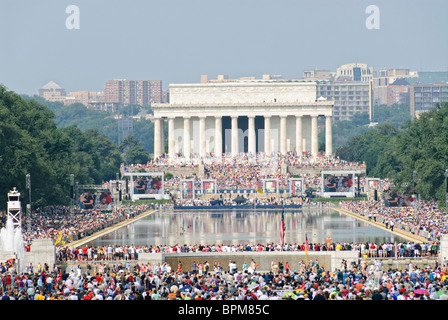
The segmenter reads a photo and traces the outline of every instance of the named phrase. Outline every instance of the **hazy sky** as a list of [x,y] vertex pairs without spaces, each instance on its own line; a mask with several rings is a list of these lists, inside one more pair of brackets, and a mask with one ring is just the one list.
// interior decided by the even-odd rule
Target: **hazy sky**
[[[448,0],[442,0],[340,0],[157,0],[119,0],[72,0],[0,0],[0,83],[19,93],[36,94],[39,88],[52,79],[68,91],[86,90],[103,91],[106,80],[121,78],[138,80],[145,79],[162,80],[165,89],[169,83],[188,83],[199,82],[201,73],[215,79],[218,74],[225,74],[233,78],[266,74],[280,74],[287,78],[299,78],[305,69],[325,69],[333,71],[342,64],[362,61],[375,69],[401,67],[417,71],[448,71]],[[365,25],[370,14],[365,11],[369,5],[377,5],[380,15],[380,28],[370,30]],[[79,29],[67,29],[65,20],[71,15],[65,11],[70,4],[79,7]]]

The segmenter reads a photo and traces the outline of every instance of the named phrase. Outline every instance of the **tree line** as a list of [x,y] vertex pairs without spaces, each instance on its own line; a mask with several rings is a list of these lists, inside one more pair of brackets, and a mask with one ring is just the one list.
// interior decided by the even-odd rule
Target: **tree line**
[[436,104],[433,108],[412,121],[407,121],[401,128],[389,123],[381,124],[368,130],[352,139],[344,146],[338,148],[335,154],[344,159],[350,161],[365,161],[367,168],[368,177],[389,178],[393,182],[394,188],[401,192],[408,191],[418,193],[424,200],[437,200],[441,205],[445,203],[447,188],[445,180],[445,175],[448,168],[448,102]]
[[[135,116],[141,111],[148,113],[152,113],[152,109],[138,105],[123,106],[117,111],[103,111],[91,109],[80,103],[74,103],[69,105],[65,105],[61,102],[54,102],[48,101],[43,98],[36,95],[32,96],[24,95],[21,96],[27,100],[34,100],[47,107],[54,112],[54,120],[58,128],[63,128],[74,125],[84,131],[92,129],[98,129],[99,133],[103,134],[108,137],[111,141],[118,145],[121,143],[118,136],[118,120],[114,117],[118,114],[125,116]],[[148,135],[148,132],[153,132],[153,124],[150,120],[143,118],[133,120],[133,136],[139,142],[146,152],[153,153],[153,135]]]
[[34,99],[27,99],[12,91],[8,91],[6,87],[0,85],[0,200],[0,210],[5,210],[7,206],[7,194],[14,186],[20,191],[23,198],[26,190],[26,175],[30,173],[33,208],[53,204],[70,204],[70,177],[72,173],[79,184],[100,184],[115,178],[120,169],[121,163],[145,162],[150,159],[150,155],[134,137],[130,136],[119,146],[97,129],[82,130],[73,124],[59,129],[55,121],[55,112]]

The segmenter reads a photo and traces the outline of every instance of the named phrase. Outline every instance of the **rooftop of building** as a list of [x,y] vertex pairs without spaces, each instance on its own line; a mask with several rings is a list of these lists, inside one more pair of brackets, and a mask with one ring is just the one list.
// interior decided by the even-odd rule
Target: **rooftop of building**
[[404,78],[399,78],[397,79],[392,83],[389,85],[400,86],[407,86],[411,84]]
[[410,85],[429,85],[439,83],[448,83],[448,71],[443,71],[445,72],[419,72],[419,77],[408,78],[404,78],[409,82]]
[[53,81],[49,81],[48,83],[44,85],[41,89],[50,90],[62,89],[62,87],[58,85],[58,84]]

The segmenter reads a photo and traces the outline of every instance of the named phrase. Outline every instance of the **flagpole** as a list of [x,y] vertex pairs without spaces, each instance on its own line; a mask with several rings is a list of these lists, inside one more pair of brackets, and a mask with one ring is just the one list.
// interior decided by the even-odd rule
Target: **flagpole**
[[[256,245],[256,222],[255,213],[256,203],[255,201],[254,203],[253,209],[253,213],[254,227],[253,225],[254,229],[254,248]],[[256,201],[256,199],[254,200]]]
[[284,247],[285,231],[286,229],[284,219],[284,214],[285,210],[284,205],[283,203],[283,207],[281,215],[281,227],[280,232],[281,248],[282,250],[280,251],[284,251]]
[[306,262],[306,266],[308,266],[308,248],[309,244],[308,243],[307,234],[305,234],[305,250]]

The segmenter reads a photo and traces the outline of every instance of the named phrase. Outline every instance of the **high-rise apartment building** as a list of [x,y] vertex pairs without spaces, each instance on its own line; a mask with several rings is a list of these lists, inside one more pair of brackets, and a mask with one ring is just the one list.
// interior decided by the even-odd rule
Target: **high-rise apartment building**
[[353,116],[358,113],[368,113],[370,120],[373,116],[372,101],[372,93],[371,82],[366,82],[344,81],[339,82],[331,81],[317,81],[317,97],[320,98],[322,97],[328,100],[334,101],[333,116],[334,121],[348,120],[352,120]]
[[419,114],[429,110],[436,104],[440,102],[448,102],[448,83],[437,83],[433,84],[419,84],[410,86],[410,113],[413,118],[418,117]]
[[148,106],[152,103],[162,103],[162,80],[133,80],[119,79],[117,80],[107,80],[104,92],[105,96],[105,102],[125,106],[135,104],[143,106]]

